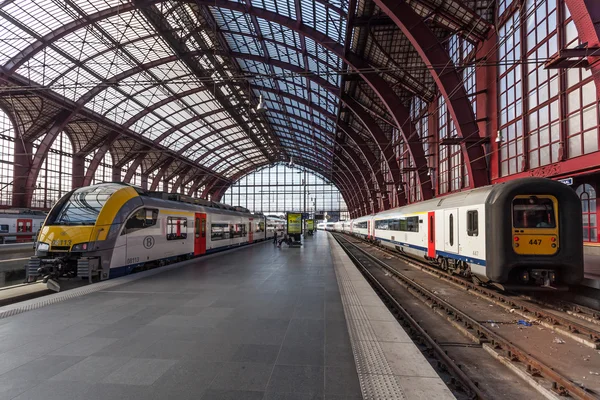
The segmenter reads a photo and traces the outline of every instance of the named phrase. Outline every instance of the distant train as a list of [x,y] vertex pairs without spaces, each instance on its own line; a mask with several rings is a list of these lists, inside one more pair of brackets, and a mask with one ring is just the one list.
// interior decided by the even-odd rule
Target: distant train
[[325,229],[349,233],[403,253],[422,258],[445,270],[472,278],[477,281],[503,284],[510,283],[545,285],[560,283],[571,285],[579,283],[583,278],[583,249],[581,203],[575,192],[568,186],[553,180],[538,178],[523,178],[499,184],[473,189],[351,220],[328,224]]
[[30,242],[34,240],[46,217],[46,213],[41,211],[25,209],[7,209],[5,210],[0,210],[0,243]]
[[172,262],[272,238],[275,231],[282,229],[282,220],[251,213],[245,209],[179,195],[146,191],[129,185],[117,183],[106,183],[76,189],[61,198],[50,211],[39,235],[35,256],[28,261],[27,274],[29,283],[41,278],[54,290],[59,290],[58,279],[62,277],[77,277],[92,280],[103,280],[127,274],[135,270],[155,265],[159,266]]

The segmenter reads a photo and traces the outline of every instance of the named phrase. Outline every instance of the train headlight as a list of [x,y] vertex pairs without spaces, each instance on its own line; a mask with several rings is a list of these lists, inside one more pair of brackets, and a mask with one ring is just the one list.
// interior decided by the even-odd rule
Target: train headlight
[[514,236],[514,242],[518,242],[519,241],[519,237],[518,236]]
[[37,247],[37,251],[42,252],[47,252],[49,249],[49,245],[48,243],[40,242]]
[[78,243],[80,244],[76,244],[72,247],[72,251],[75,252],[80,252],[87,251],[88,247],[88,243]]

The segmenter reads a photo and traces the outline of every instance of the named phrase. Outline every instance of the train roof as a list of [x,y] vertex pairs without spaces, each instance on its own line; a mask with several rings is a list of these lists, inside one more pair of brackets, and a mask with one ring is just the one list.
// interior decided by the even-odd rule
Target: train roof
[[[522,178],[474,189],[464,191],[443,196],[429,200],[392,209],[378,213],[375,217],[377,219],[388,216],[397,214],[400,209],[406,214],[424,212],[441,208],[457,207],[484,204],[490,199],[497,196],[504,191],[510,191],[517,190],[521,187],[531,188],[532,184],[538,189],[544,190],[547,186],[549,194],[555,193],[560,190],[565,191],[573,191],[568,186],[553,180],[544,178],[533,178]],[[354,220],[355,222],[372,218],[374,216],[364,216]]]

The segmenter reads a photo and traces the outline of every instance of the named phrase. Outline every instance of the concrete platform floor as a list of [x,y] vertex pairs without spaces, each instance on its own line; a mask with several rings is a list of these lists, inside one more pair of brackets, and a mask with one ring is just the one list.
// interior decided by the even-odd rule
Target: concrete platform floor
[[9,317],[0,319],[0,399],[32,400],[191,399],[358,399],[362,397],[343,307],[333,266],[329,241],[324,233],[308,239],[302,249],[276,248],[270,243],[259,244],[209,258],[193,260],[184,266],[120,285]]

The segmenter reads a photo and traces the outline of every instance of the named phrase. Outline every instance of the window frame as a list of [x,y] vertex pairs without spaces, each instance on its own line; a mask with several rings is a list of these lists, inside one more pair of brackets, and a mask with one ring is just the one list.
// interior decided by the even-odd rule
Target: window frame
[[[187,217],[167,216],[166,221],[166,240],[183,240],[187,239],[187,233],[188,221]],[[171,227],[174,227],[179,230],[179,233],[175,232],[174,234],[171,230]],[[175,224],[172,223],[175,222]]]
[[478,235],[478,210],[468,210],[467,213],[467,232],[468,236],[477,237]]

